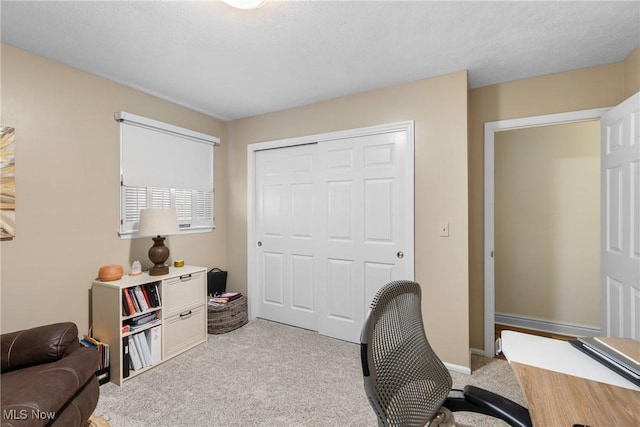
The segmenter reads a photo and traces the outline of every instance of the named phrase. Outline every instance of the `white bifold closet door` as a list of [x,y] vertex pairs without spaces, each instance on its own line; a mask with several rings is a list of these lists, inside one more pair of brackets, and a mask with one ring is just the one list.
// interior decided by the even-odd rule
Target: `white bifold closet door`
[[316,183],[317,158],[316,160],[317,144],[297,146],[260,151],[256,153],[256,197],[258,249],[257,258],[257,283],[259,290],[258,316],[267,319],[317,331],[318,321],[314,271],[319,267],[314,244],[318,237],[318,224],[321,214],[318,209],[315,194],[320,186]]
[[407,131],[401,131],[324,141],[318,143],[256,151],[255,194],[257,250],[256,280],[258,288],[257,316],[263,318],[318,331],[322,334],[358,343],[361,326],[372,298],[381,286],[392,280],[413,279],[412,235],[413,231],[412,211],[412,167],[406,167],[410,157]]

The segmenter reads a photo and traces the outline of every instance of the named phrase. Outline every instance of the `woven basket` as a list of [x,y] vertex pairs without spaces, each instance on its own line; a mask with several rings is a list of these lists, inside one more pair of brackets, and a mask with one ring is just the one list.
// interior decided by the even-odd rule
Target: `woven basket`
[[247,312],[247,301],[245,296],[241,296],[241,297],[226,304],[213,306],[208,304],[208,334],[220,334],[232,331],[248,323]]

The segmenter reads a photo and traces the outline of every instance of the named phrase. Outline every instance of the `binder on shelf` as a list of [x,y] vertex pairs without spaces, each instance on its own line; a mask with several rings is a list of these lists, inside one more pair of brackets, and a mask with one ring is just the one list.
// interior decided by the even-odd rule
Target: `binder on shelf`
[[151,355],[151,361],[153,365],[161,361],[161,351],[162,347],[161,342],[161,329],[160,324],[144,332],[148,343]]
[[147,367],[150,366],[150,361],[149,356],[144,353],[146,352],[143,352],[142,342],[141,344],[140,334],[136,334],[135,336],[134,334],[134,339],[138,347],[137,346],[138,351],[143,367]]
[[129,346],[129,337],[124,337],[122,340],[122,349],[123,353],[122,362],[122,378],[129,378],[130,363]]
[[144,333],[139,333],[134,335],[134,339],[139,346],[142,362],[143,360],[143,366],[151,366],[152,364],[151,356],[148,344]]
[[135,344],[135,340],[129,340],[129,352],[131,364],[130,368],[133,370],[138,370],[142,368],[142,363]]
[[136,338],[137,334],[131,336],[135,347],[137,353],[140,360],[141,366],[142,368],[146,368],[148,366],[144,357],[140,343],[138,338]]

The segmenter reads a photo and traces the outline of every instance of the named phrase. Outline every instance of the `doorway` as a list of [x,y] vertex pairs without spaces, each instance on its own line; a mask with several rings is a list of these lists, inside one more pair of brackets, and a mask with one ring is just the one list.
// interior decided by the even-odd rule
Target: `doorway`
[[[496,230],[495,224],[496,214],[495,206],[496,184],[495,180],[496,158],[496,132],[519,129],[530,127],[553,125],[590,120],[598,120],[608,109],[598,109],[550,115],[486,123],[485,128],[485,237],[485,250],[484,311],[485,315],[484,330],[484,355],[491,358],[494,353],[494,337],[496,313],[495,311],[496,295],[495,283],[496,279],[495,260],[496,238],[495,234]],[[584,332],[589,332],[589,328],[578,331],[568,329],[556,332],[568,334],[584,335]],[[521,326],[535,329],[541,325],[534,322],[530,324],[522,324]]]

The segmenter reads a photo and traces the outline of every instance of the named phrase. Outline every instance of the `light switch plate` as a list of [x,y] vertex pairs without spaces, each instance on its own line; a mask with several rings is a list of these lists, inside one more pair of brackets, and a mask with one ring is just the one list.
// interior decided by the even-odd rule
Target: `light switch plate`
[[439,236],[442,237],[449,237],[449,223],[447,222],[442,222],[440,223],[439,224]]

